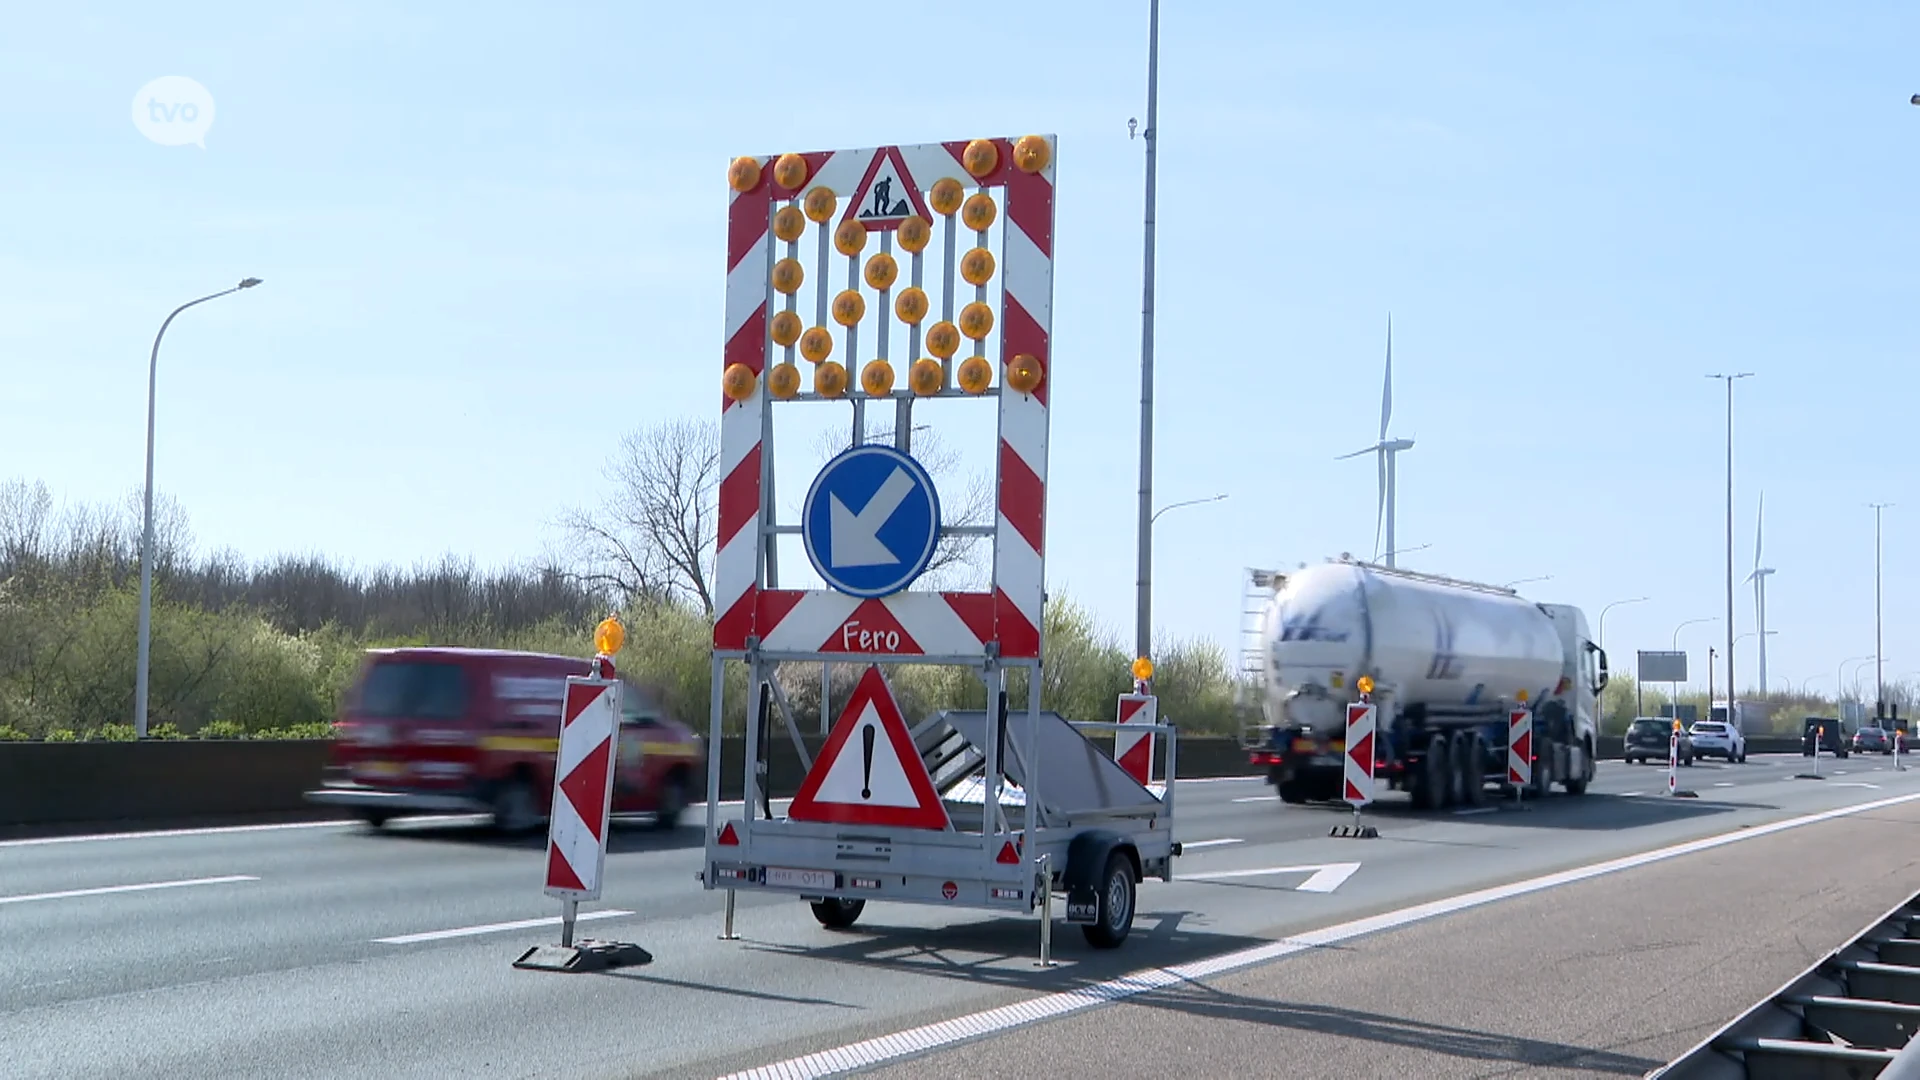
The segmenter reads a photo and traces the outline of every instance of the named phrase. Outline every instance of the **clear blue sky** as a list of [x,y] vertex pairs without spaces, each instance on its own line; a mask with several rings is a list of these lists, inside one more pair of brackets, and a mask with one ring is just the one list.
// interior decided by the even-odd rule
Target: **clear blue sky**
[[[732,155],[1045,131],[1059,134],[1050,582],[1123,631],[1132,624],[1142,157],[1125,121],[1144,114],[1145,4],[413,4],[342,0],[294,12],[248,3],[33,5],[11,13],[0,46],[0,99],[9,102],[0,196],[0,475],[43,479],[67,500],[120,500],[141,481],[146,348],[168,309],[251,273],[267,285],[189,312],[170,330],[162,359],[158,487],[185,503],[201,550],[320,551],[363,566],[467,552],[488,564],[542,555],[561,509],[595,499],[600,466],[619,431],[677,414],[713,414],[721,333],[725,163]],[[1396,432],[1419,441],[1402,459],[1399,539],[1413,565],[1495,582],[1552,574],[1529,594],[1586,606],[1651,595],[1608,616],[1605,640],[1624,669],[1635,647],[1667,648],[1678,621],[1723,613],[1723,390],[1703,373],[1740,369],[1736,563],[1751,568],[1756,498],[1767,490],[1772,672],[1831,691],[1838,661],[1872,651],[1872,500],[1887,500],[1887,676],[1920,671],[1914,439],[1916,281],[1920,15],[1909,4],[1590,3],[1586,4],[1169,4],[1163,19],[1158,356],[1160,501],[1228,492],[1227,502],[1169,513],[1158,526],[1157,619],[1166,630],[1234,641],[1240,569],[1372,550],[1374,465],[1331,459],[1374,438],[1385,320],[1395,320]],[[149,143],[129,120],[134,90],[162,74],[196,78],[218,102],[205,150]],[[1719,626],[1687,630],[1699,665]],[[1739,586],[1738,625],[1752,628],[1751,590]],[[1740,645],[1742,683],[1753,678],[1752,640]]]

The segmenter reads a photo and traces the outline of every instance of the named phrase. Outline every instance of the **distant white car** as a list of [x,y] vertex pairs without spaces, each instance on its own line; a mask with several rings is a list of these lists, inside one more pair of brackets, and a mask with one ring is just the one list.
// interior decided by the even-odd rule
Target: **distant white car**
[[1703,720],[1695,723],[1689,732],[1697,755],[1705,757],[1720,757],[1730,762],[1744,762],[1746,755],[1746,742],[1743,734],[1724,722]]

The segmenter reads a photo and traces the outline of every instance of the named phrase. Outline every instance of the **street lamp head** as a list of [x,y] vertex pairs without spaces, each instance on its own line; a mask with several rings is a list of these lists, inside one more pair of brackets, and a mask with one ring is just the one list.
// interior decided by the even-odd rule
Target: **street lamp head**
[[243,289],[247,289],[258,285],[262,283],[261,279],[253,277],[249,277],[244,279],[239,283],[238,288]]

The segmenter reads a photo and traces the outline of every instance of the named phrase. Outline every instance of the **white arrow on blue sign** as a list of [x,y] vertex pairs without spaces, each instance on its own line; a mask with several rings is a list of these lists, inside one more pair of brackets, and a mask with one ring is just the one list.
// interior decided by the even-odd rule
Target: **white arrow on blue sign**
[[884,444],[865,444],[842,453],[823,468],[809,489],[802,511],[802,535],[808,558],[823,580],[836,591],[863,598],[882,597],[906,589],[930,564],[940,537],[940,510],[936,488],[928,472],[910,455]]

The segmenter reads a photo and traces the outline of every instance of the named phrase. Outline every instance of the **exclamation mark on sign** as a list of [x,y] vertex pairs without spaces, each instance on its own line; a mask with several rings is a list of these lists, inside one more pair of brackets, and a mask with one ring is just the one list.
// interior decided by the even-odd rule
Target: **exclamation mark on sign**
[[863,773],[864,783],[862,798],[870,800],[872,796],[871,787],[871,774],[876,730],[874,726],[870,724],[862,728],[864,767]]

